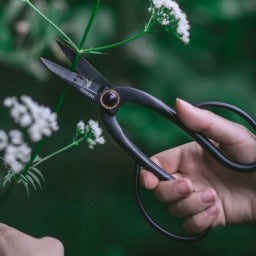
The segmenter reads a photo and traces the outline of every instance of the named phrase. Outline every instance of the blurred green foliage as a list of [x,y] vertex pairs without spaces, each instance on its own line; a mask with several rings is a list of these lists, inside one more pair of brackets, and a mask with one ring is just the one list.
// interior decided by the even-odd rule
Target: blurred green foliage
[[[133,161],[104,133],[109,143],[92,151],[82,146],[66,153],[45,164],[42,170],[47,180],[43,191],[35,192],[28,199],[23,188],[17,188],[1,210],[1,221],[35,236],[51,235],[60,239],[65,245],[66,255],[102,255],[107,256],[146,255],[150,256],[179,255],[236,255],[253,256],[256,252],[256,232],[255,225],[243,225],[213,230],[206,239],[199,243],[185,244],[168,240],[151,229],[143,220],[136,208],[132,192]],[[86,56],[110,81],[117,85],[130,85],[153,94],[172,106],[178,96],[194,103],[207,100],[224,101],[238,106],[255,116],[256,76],[256,37],[255,33],[256,17],[256,4],[254,0],[206,0],[188,1],[182,0],[178,2],[186,12],[191,25],[191,41],[189,45],[184,45],[175,38],[165,34],[148,35],[128,45],[109,50],[107,54]],[[0,22],[1,102],[6,96],[28,94],[35,99],[53,108],[65,85],[58,79],[50,75],[41,65],[39,57],[43,55],[58,61],[63,59],[54,42],[59,35],[45,24],[39,17],[18,0],[0,1]],[[140,31],[148,17],[146,1],[131,0],[127,1],[104,0],[86,44],[87,47],[107,44],[119,41],[131,34]],[[119,114],[120,121],[127,127],[127,131],[140,147],[150,155],[161,150],[178,145],[189,140],[184,134],[151,112],[131,105],[124,108]],[[44,12],[63,28],[75,41],[79,41],[95,1],[44,0],[36,2]],[[59,116],[61,130],[43,147],[42,154],[53,151],[70,141],[76,122],[81,119],[99,119],[97,109],[76,92],[70,90]],[[1,128],[13,127],[4,109],[0,108]],[[152,206],[156,215],[161,215],[163,209],[153,198]],[[144,197],[148,200],[153,196],[148,194]]]

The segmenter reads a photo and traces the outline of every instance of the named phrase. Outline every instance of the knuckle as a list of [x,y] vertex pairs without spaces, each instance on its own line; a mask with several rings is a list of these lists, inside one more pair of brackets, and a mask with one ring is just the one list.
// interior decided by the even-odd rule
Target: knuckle
[[205,212],[207,211],[203,211],[199,213],[194,215],[187,219],[183,222],[183,227],[185,231],[191,234],[196,234],[202,232],[206,229],[212,225],[216,217],[214,216],[210,216]]
[[154,191],[157,198],[158,199],[162,202],[165,203],[171,203],[176,201],[180,199],[179,198],[175,190],[175,186],[177,182],[177,180],[173,180],[175,181],[163,181],[159,182],[158,186],[156,187]]
[[166,192],[160,189],[156,189],[154,192],[155,195],[157,199],[163,203],[167,203],[168,201],[168,197],[167,193],[164,193]]
[[181,211],[175,204],[169,204],[168,206],[168,210],[171,215],[175,217],[182,218],[187,216],[185,212]]

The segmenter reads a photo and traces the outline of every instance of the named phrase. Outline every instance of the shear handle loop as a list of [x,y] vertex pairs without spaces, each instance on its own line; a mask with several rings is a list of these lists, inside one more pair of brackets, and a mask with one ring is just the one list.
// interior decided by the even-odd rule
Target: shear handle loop
[[134,178],[134,190],[136,202],[139,209],[142,215],[147,222],[157,231],[168,238],[169,238],[180,241],[187,242],[192,242],[201,240],[210,232],[211,228],[211,227],[208,228],[201,232],[201,233],[190,236],[183,236],[172,232],[164,228],[150,216],[150,214],[145,208],[142,201],[140,193],[140,178],[139,180],[140,174],[139,176],[141,168],[137,163]]
[[[221,164],[226,167],[235,171],[242,172],[250,172],[256,170],[256,163],[248,164],[241,164],[233,161],[229,159],[216,147],[213,144],[209,139],[202,134],[189,129],[181,122],[177,116],[176,112],[161,101],[154,97],[142,91],[138,90],[134,88],[126,87],[119,87],[114,89],[120,95],[120,102],[119,106],[110,112],[113,115],[115,115],[119,108],[124,104],[128,102],[133,102],[137,104],[142,105],[158,113],[179,127],[186,133],[196,141],[213,157]],[[255,130],[256,124],[255,120],[243,111],[234,106],[223,103],[208,102],[206,103],[202,103],[198,106],[202,107],[217,106],[215,107],[225,108],[238,114],[248,122],[249,122]],[[128,146],[128,152],[131,144],[128,144],[124,147]],[[116,133],[112,130],[109,130],[110,133]],[[122,144],[122,139],[119,137],[120,141]],[[116,132],[119,134],[120,130]],[[112,128],[115,129],[115,127]],[[141,152],[138,153],[141,154]]]

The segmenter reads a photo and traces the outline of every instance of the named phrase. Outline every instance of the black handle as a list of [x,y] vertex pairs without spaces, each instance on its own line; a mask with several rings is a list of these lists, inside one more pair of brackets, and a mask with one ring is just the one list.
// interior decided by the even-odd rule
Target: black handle
[[[135,191],[136,201],[139,208],[146,221],[156,230],[166,236],[173,239],[186,242],[190,242],[199,240],[205,237],[211,228],[206,229],[201,233],[191,236],[182,236],[169,231],[163,228],[156,222],[152,218],[143,206],[139,191],[139,175],[141,166],[155,174],[161,181],[175,179],[175,178],[162,169],[153,162],[141,151],[133,144],[125,134],[119,124],[116,118],[116,113],[121,106],[127,102],[133,102],[142,105],[151,109],[163,116],[178,126],[187,133],[195,140],[218,161],[225,166],[236,171],[245,172],[256,170],[256,164],[240,164],[232,161],[227,158],[212,144],[208,138],[201,134],[193,131],[184,126],[178,118],[175,111],[156,98],[134,88],[124,87],[119,87],[114,90],[112,89],[103,94],[101,101],[101,114],[104,124],[111,135],[122,148],[138,163],[137,165],[135,177]],[[254,129],[256,129],[256,121],[246,113],[235,107],[227,104],[215,102],[206,102],[199,105],[201,108],[212,106],[225,108],[238,114],[251,124]]]
[[102,110],[101,115],[104,123],[107,129],[111,135],[120,146],[138,163],[146,169],[150,171],[156,175],[160,180],[173,180],[174,178],[169,174],[158,166],[152,161],[142,152],[131,142],[125,134],[118,123],[115,115],[112,115],[107,112],[103,111]]
[[[101,101],[102,108],[101,109],[101,116],[104,123],[108,131],[117,143],[138,163],[146,169],[150,171],[156,175],[160,180],[171,180],[175,178],[172,176],[158,166],[152,161],[127,137],[122,129],[119,124],[116,118],[116,113],[120,107],[124,104],[128,102],[133,102],[142,105],[146,106],[154,110],[175,120],[176,119],[176,115],[174,111],[166,106],[162,102],[148,94],[145,93],[134,88],[126,87],[120,87],[113,90],[107,90],[107,92],[102,94]],[[116,99],[116,101],[111,101],[108,99]],[[167,108],[162,110],[161,106]],[[156,107],[160,107],[157,111]],[[108,106],[115,106],[113,108]],[[104,103],[104,98],[106,100]]]
[[135,175],[134,191],[137,205],[145,220],[156,230],[165,236],[180,241],[191,242],[203,239],[209,233],[210,227],[201,233],[191,236],[185,236],[179,235],[165,229],[150,217],[150,215],[144,207],[142,202],[139,190],[139,178],[140,166],[142,166],[153,173],[162,181],[175,179],[175,178],[162,169],[152,161],[130,141],[121,128],[116,118],[116,113],[120,107],[120,106],[129,101],[146,106],[156,111],[176,123],[179,122],[174,111],[155,98],[145,93],[132,88],[118,88],[114,90],[116,91],[110,90],[102,95],[101,101],[103,108],[101,108],[101,117],[107,129],[111,135],[122,148],[138,163]]
[[192,242],[201,240],[208,234],[211,229],[211,227],[207,228],[203,232],[189,236],[186,236],[175,233],[168,230],[164,228],[157,222],[152,218],[150,214],[145,208],[142,201],[140,193],[140,172],[141,168],[137,163],[134,178],[134,190],[136,202],[139,209],[141,213],[144,218],[154,229],[168,238],[170,238],[179,241],[188,242]]
[[[172,122],[178,126],[196,141],[213,157],[221,164],[226,167],[235,171],[242,172],[250,172],[256,170],[256,163],[248,164],[241,164],[229,159],[216,147],[212,143],[209,139],[202,134],[191,130],[184,125],[178,118],[176,112],[161,101],[154,97],[142,91],[128,87],[120,87],[110,91],[116,91],[118,98],[118,104],[116,104],[115,108],[109,109],[102,109],[102,117],[107,129],[112,136],[118,143],[129,154],[142,166],[153,172],[160,180],[166,180],[166,175],[169,180],[173,178],[163,170],[161,169],[150,160],[129,140],[122,130],[117,121],[115,115],[119,108],[124,104],[128,102],[133,102],[153,110]],[[222,108],[225,108],[239,115],[243,118],[256,130],[256,120],[251,117],[245,112],[234,106],[228,104],[217,102],[206,102],[198,104],[198,106],[203,108],[211,106]]]

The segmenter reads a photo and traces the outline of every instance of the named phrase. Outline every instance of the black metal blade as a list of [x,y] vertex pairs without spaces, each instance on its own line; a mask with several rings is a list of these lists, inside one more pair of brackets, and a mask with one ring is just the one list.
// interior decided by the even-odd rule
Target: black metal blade
[[[78,73],[86,77],[91,80],[95,81],[95,82],[104,86],[110,88],[112,87],[111,83],[101,74],[87,61],[81,56],[79,58],[78,64],[76,70],[77,68]],[[72,63],[76,54],[74,50],[66,43],[62,41],[56,40],[57,43],[69,61]]]
[[88,78],[81,75],[73,72],[55,63],[43,58],[41,58],[42,61],[49,70],[66,82],[73,87],[77,89],[80,93],[84,94],[87,98],[89,98],[97,103],[98,103],[99,96],[103,90],[105,86],[100,85],[94,81],[89,79]]

